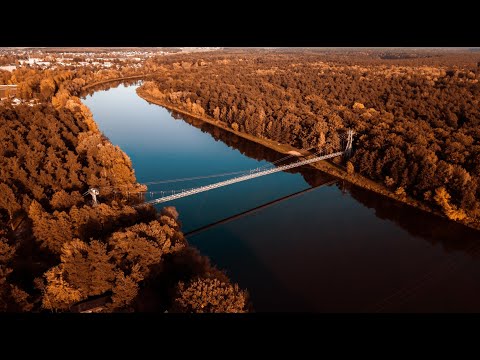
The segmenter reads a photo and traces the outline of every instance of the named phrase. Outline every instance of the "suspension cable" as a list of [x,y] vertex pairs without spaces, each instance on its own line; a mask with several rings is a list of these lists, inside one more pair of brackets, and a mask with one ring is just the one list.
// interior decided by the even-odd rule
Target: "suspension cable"
[[[240,171],[230,172],[221,173],[201,176],[171,179],[155,181],[147,182],[143,183],[143,185],[152,185],[172,183],[204,179],[234,175],[246,174],[247,173],[257,172],[282,162],[294,156],[299,156],[295,154],[290,154],[280,159],[279,159],[257,168]],[[120,185],[116,186],[105,186],[99,187],[102,189],[109,189],[113,188],[126,187],[131,185]],[[323,147],[313,154],[307,156],[317,156],[325,150]],[[341,142],[345,141],[345,134],[341,134],[339,137]],[[152,191],[142,191],[137,193],[147,193]],[[303,151],[307,149],[303,148],[298,151]]]

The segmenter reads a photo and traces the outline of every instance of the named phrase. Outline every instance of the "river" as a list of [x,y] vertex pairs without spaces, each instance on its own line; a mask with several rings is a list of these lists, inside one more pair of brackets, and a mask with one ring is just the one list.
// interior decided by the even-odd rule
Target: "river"
[[[162,204],[175,206],[180,214],[180,220],[186,233],[302,190],[313,189],[187,236],[189,242],[207,256],[235,282],[249,291],[255,310],[259,312],[474,312],[480,311],[480,234],[459,224],[450,222],[341,181],[332,182],[333,178],[316,170],[305,167],[270,175]],[[138,182],[145,183],[245,170],[268,165],[284,156],[197,120],[176,114],[162,107],[149,103],[137,96],[135,90],[138,85],[121,85],[117,87],[95,92],[84,99],[84,103],[90,108],[99,127],[112,143],[121,147],[131,158]],[[150,191],[188,188],[228,179],[224,177],[149,185]]]

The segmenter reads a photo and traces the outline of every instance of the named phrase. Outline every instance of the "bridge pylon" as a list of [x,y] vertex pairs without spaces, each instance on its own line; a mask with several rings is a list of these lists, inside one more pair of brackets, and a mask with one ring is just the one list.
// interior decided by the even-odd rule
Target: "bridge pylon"
[[347,132],[347,143],[344,154],[345,158],[347,159],[351,157],[352,147],[353,143],[353,139],[354,131],[350,129]]
[[96,188],[91,188],[83,195],[88,195],[88,194],[92,196],[93,206],[98,206],[97,195],[99,195],[99,190]]

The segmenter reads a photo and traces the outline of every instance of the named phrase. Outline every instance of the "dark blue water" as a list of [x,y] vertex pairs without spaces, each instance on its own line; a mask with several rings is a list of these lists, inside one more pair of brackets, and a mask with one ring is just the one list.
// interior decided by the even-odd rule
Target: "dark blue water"
[[[323,186],[188,237],[189,241],[241,286],[249,290],[256,311],[312,311],[316,312],[359,311],[415,312],[420,311],[480,311],[480,237],[478,233],[342,182],[333,185]],[[237,171],[266,165],[284,156],[193,119],[179,116],[159,106],[151,104],[136,96],[135,86],[121,86],[105,91],[99,91],[85,99],[100,128],[113,143],[119,145],[132,159],[137,178],[140,183]],[[180,199],[163,205],[173,205],[178,209],[184,232],[188,232],[287,195],[326,183],[333,178],[305,167],[288,173],[283,172]],[[149,185],[151,191],[188,188],[226,179],[220,178],[176,183]]]

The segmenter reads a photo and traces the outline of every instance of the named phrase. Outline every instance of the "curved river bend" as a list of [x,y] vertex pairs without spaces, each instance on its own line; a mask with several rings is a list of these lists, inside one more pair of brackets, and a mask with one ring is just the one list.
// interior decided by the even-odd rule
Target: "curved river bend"
[[[256,311],[361,312],[479,312],[480,305],[480,234],[454,223],[448,222],[367,191],[341,182],[331,183],[332,177],[307,168],[300,168],[267,176],[170,202],[179,210],[183,229],[186,233],[291,194],[323,184],[328,184],[247,213],[188,236],[188,240],[220,268],[225,270],[232,280],[249,291]],[[84,100],[104,134],[130,156],[139,182],[143,183],[161,180],[191,177],[244,170],[266,165],[284,156],[197,120],[175,114],[164,108],[149,103],[137,96],[135,85],[121,86],[104,91],[98,91]],[[193,187],[227,179],[221,178],[175,183],[149,185],[151,191]]]

